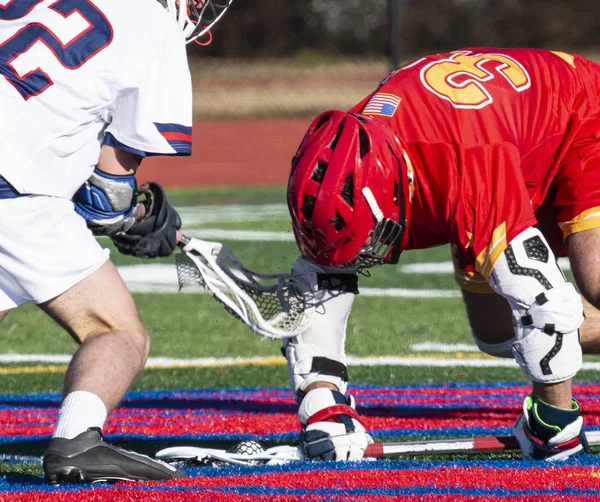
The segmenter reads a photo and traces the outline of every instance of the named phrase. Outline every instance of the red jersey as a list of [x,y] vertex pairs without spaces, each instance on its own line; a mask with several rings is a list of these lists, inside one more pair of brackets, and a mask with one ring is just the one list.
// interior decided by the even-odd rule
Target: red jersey
[[[407,250],[452,243],[457,269],[468,278],[478,272],[488,279],[497,257],[503,252],[514,236],[537,223],[535,212],[554,189],[552,184],[568,159],[577,157],[576,148],[589,144],[600,145],[600,66],[578,56],[545,50],[472,48],[449,53],[427,56],[397,69],[382,81],[378,89],[350,111],[374,116],[392,129],[402,142],[406,158],[414,173],[414,190],[411,201]],[[565,219],[579,217],[580,212]],[[600,206],[600,196],[595,205]]]

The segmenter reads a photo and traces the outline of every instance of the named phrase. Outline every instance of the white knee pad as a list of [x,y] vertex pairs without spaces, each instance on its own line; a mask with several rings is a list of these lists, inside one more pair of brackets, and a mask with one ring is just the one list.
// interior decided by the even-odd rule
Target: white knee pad
[[[345,393],[347,386],[348,377],[347,373],[345,347],[347,322],[355,296],[354,292],[335,291],[327,289],[323,289],[315,292],[317,307],[311,324],[306,330],[296,337],[284,340],[284,348],[289,370],[291,383],[296,393],[300,394],[312,383],[318,381],[328,382],[337,386],[341,393]],[[296,261],[293,267],[293,273],[304,274],[313,272],[323,274],[330,272],[337,274],[347,274],[351,277],[356,277],[356,272],[322,267],[300,257]]]
[[579,328],[583,321],[583,306],[579,295],[572,284],[567,282],[542,234],[537,229],[529,228],[514,238],[496,262],[490,281],[492,288],[507,299],[513,312],[516,339],[511,346],[516,360],[526,375],[533,381],[543,383],[557,383],[573,377],[581,368],[582,354],[579,338]]

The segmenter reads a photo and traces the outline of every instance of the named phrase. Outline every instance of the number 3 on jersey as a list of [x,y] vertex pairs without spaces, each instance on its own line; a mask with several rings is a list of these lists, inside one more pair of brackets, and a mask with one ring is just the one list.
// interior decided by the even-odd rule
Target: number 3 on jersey
[[[47,8],[60,16],[57,20],[56,33],[48,26],[35,22],[26,24],[12,36],[0,44],[0,72],[14,87],[25,100],[40,94],[53,85],[52,77],[43,70],[44,62],[27,60],[19,61],[21,57],[25,58],[27,53],[36,49],[42,43],[45,50],[36,54],[44,54],[49,50],[58,61],[67,69],[74,70],[78,68],[109,45],[113,37],[112,27],[100,10],[88,0],[59,0]],[[0,0],[0,20],[13,21],[26,17],[42,0]]]
[[496,78],[504,79],[515,91],[520,92],[530,87],[531,83],[528,73],[517,61],[505,55],[499,54],[471,54],[464,52],[457,52],[447,59],[435,61],[425,66],[421,71],[421,81],[426,88],[439,97],[448,101],[456,108],[480,109],[492,103],[493,98],[485,83]]

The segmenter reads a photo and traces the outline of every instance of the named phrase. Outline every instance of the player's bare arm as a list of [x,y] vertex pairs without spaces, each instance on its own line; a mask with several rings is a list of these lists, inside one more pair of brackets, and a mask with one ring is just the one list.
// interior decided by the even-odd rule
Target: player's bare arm
[[142,160],[138,155],[113,147],[107,145],[103,145],[99,158],[97,166],[99,170],[109,174],[120,176],[135,174]]
[[[107,145],[103,145],[98,162],[97,169],[102,172],[115,176],[127,176],[136,175],[138,168],[141,164],[142,159],[138,155],[116,148]],[[136,218],[138,220],[142,219],[146,214],[146,205],[142,202],[138,202],[138,210]]]
[[600,309],[600,281],[597,280],[600,276],[600,261],[597,256],[597,250],[600,249],[600,228],[591,228],[570,235],[567,239],[568,252],[574,276],[581,292],[585,299],[597,309]]

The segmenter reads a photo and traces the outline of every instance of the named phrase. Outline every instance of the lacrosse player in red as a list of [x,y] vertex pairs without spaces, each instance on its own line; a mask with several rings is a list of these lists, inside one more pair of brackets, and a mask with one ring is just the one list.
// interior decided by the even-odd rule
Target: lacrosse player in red
[[[346,396],[345,331],[355,292],[357,272],[381,264],[396,263],[402,250],[451,244],[457,280],[460,284],[476,343],[482,351],[497,357],[514,357],[533,387],[513,428],[525,458],[561,460],[586,449],[581,410],[572,396],[572,380],[582,365],[582,350],[596,353],[600,297],[600,67],[580,57],[546,50],[474,48],[424,57],[393,71],[376,90],[348,112],[328,111],[314,119],[293,159],[288,188],[288,202],[296,240],[302,255],[294,265],[295,272],[347,272],[345,287],[317,292],[322,304],[310,329],[285,343],[290,375],[300,403],[301,441],[307,459],[359,459],[371,440],[356,413],[352,399]],[[568,254],[580,294],[561,272],[555,257]]]
[[191,154],[192,92],[185,44],[203,34],[224,12],[232,0],[125,0],[4,0],[0,6],[0,321],[17,305],[35,302],[80,344],[65,376],[64,395],[57,424],[43,461],[46,478],[51,483],[109,480],[155,480],[185,477],[183,472],[165,463],[103,442],[102,429],[108,413],[117,406],[136,376],[143,370],[150,342],[129,291],[94,235],[108,235],[121,252],[148,258],[171,255],[176,245],[176,230],[182,225],[178,214],[167,202],[163,188],[155,182],[138,189],[135,174],[142,159],[149,155],[187,155]]

